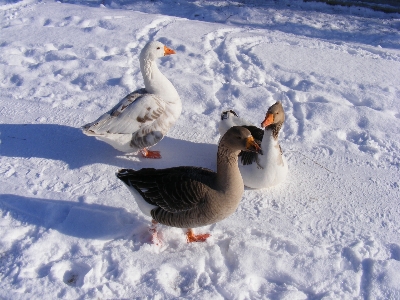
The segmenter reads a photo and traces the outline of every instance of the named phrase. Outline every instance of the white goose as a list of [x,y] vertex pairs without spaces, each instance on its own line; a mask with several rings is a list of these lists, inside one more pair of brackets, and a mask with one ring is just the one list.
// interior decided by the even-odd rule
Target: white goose
[[146,148],[153,146],[162,139],[181,114],[182,106],[178,93],[172,84],[159,70],[155,60],[166,55],[175,54],[175,51],[169,48],[156,40],[145,45],[140,54],[140,68],[144,80],[145,88],[140,89],[131,93],[124,98],[114,107],[108,112],[99,117],[97,120],[82,127],[83,133],[89,136],[94,136],[98,139],[108,143],[116,149],[126,153],[130,153],[140,151],[145,158],[161,158],[159,151],[150,151]]
[[248,129],[254,137],[260,143],[263,154],[244,152],[240,153],[241,159],[239,163],[239,167],[244,183],[247,187],[259,189],[266,188],[276,185],[284,181],[288,172],[288,168],[287,161],[283,154],[278,141],[278,135],[285,119],[284,111],[281,102],[277,102],[268,109],[265,119],[260,126],[266,129],[264,130],[252,125],[249,126],[249,122],[242,119],[233,111],[226,111],[221,114],[221,121],[219,125],[220,135],[224,134],[225,130],[232,124],[232,126],[242,126]]

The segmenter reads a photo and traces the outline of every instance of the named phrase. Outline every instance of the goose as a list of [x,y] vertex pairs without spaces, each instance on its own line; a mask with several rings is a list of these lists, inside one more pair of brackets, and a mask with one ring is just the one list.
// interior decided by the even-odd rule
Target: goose
[[261,125],[264,130],[252,125],[248,122],[242,119],[233,111],[226,111],[221,114],[221,121],[219,125],[220,133],[223,134],[225,129],[231,124],[238,125],[242,125],[250,131],[263,150],[262,156],[256,153],[244,152],[240,153],[241,158],[239,167],[245,186],[257,189],[267,188],[278,184],[284,181],[287,176],[288,170],[288,165],[285,157],[279,144],[278,138],[279,132],[285,119],[282,103],[278,101],[269,108]]
[[237,113],[233,110],[228,110],[221,113],[221,120],[219,124],[219,131],[221,138],[228,130],[228,129],[234,126],[252,126],[253,124],[244,119],[239,117]]
[[83,133],[89,136],[95,136],[96,138],[109,144],[118,150],[127,153],[131,153],[139,151],[145,158],[161,158],[160,151],[150,151],[148,148],[158,143],[166,134],[181,114],[182,106],[178,93],[171,82],[161,73],[156,64],[156,59],[168,55],[175,54],[175,51],[169,48],[160,42],[156,41],[151,41],[145,45],[140,54],[140,67],[144,82],[145,87],[137,90],[129,94],[109,111],[101,116],[93,122],[85,125],[82,128]]
[[[193,228],[213,224],[226,218],[235,212],[241,200],[244,189],[243,181],[238,168],[238,156],[241,151],[252,151],[260,153],[261,149],[252,136],[248,129],[238,126],[234,126],[228,130],[219,142],[217,157],[217,172],[205,168],[188,166],[175,167],[164,169],[145,168],[140,170],[124,169],[119,170],[116,175],[128,188],[133,195],[142,213],[152,218],[153,225],[159,223],[169,226],[181,228],[187,228],[186,237],[188,242],[201,242],[206,240],[211,234],[194,234]],[[153,234],[153,242],[159,245],[156,228],[150,227]]]

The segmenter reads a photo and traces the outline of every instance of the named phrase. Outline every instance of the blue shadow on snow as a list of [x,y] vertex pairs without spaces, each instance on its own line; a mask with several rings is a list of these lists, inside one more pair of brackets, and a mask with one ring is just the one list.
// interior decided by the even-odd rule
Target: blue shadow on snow
[[117,166],[119,168],[132,168],[134,169],[146,167],[163,168],[179,166],[200,166],[215,169],[216,161],[217,145],[213,144],[197,143],[166,137],[155,146],[152,149],[161,151],[162,159],[158,160],[149,159],[145,159],[138,155],[136,161],[130,158],[123,153],[113,148],[106,143],[99,141],[95,138],[84,135],[79,128],[54,124],[0,124],[1,141],[0,146],[0,155],[8,157],[15,157],[30,158],[35,157],[63,161],[72,169],[79,168],[83,166],[98,163]]
[[0,207],[5,210],[10,211],[12,216],[18,220],[30,224],[56,230],[63,234],[80,238],[105,240],[108,239],[137,237],[135,239],[143,243],[148,242],[149,238],[148,229],[150,222],[137,214],[128,212],[123,208],[118,208],[109,206],[76,202],[57,200],[40,199],[8,194],[2,194],[0,197]]

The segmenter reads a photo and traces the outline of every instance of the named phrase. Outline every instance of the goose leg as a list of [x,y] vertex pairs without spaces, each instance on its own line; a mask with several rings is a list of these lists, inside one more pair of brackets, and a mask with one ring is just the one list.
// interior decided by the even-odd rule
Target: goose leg
[[205,242],[206,240],[210,235],[211,234],[201,234],[195,235],[192,229],[190,228],[189,228],[186,234],[187,238],[187,242],[189,243],[194,242]]
[[160,159],[161,157],[161,155],[159,151],[151,151],[145,148],[141,149],[140,151],[143,156],[143,157],[147,158]]
[[157,227],[158,223],[157,221],[153,219],[152,221],[152,225],[150,226],[149,230],[152,235],[152,242],[157,246],[161,246],[162,244],[162,243],[158,236],[157,231]]

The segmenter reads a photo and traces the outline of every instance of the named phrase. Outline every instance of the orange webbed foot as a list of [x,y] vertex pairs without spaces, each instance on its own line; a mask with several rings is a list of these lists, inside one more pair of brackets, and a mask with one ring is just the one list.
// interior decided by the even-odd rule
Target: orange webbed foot
[[188,243],[195,242],[205,242],[206,240],[210,235],[211,234],[201,234],[195,235],[192,229],[188,229],[187,234],[186,232],[187,241]]
[[158,222],[154,220],[152,220],[152,224],[149,229],[149,230],[152,235],[152,243],[157,246],[162,246],[162,242],[160,238],[158,236],[157,230],[157,226]]
[[147,158],[156,159],[160,159],[161,157],[160,151],[151,151],[147,149],[143,148],[145,149],[141,149],[140,151],[143,157]]

